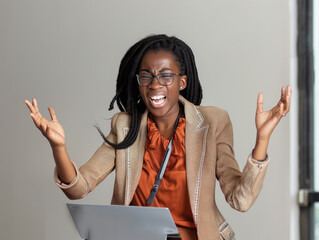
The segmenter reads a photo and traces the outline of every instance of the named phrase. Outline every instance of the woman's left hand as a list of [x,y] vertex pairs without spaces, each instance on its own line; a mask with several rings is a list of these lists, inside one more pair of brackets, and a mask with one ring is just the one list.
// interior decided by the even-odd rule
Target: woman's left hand
[[277,105],[270,110],[265,112],[263,109],[263,94],[259,92],[257,103],[256,120],[255,118],[256,123],[257,133],[257,141],[269,141],[270,135],[281,119],[283,117],[289,112],[290,105],[291,91],[291,86],[289,85],[286,87],[282,87],[281,90],[281,97]]

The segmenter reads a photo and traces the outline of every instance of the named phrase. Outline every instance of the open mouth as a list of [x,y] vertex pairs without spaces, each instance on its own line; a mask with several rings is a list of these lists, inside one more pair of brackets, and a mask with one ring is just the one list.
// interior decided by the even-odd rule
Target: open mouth
[[155,105],[159,105],[163,103],[164,103],[164,102],[166,99],[167,98],[163,95],[156,95],[158,96],[154,96],[150,97],[151,102]]

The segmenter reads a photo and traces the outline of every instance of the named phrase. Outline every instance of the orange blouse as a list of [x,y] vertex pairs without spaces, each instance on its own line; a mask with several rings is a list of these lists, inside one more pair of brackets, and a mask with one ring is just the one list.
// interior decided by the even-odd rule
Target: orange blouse
[[[164,175],[153,203],[149,206],[156,207],[168,207],[176,224],[180,226],[195,228],[189,200],[186,177],[185,144],[185,118],[180,118],[178,124],[173,142],[173,146],[170,158],[167,165]],[[167,147],[169,143],[170,139],[166,139],[161,136],[154,121],[149,118],[147,120],[148,131],[147,142],[145,148],[145,152],[142,172],[138,185],[132,200],[132,205],[139,206],[145,206],[153,186]]]

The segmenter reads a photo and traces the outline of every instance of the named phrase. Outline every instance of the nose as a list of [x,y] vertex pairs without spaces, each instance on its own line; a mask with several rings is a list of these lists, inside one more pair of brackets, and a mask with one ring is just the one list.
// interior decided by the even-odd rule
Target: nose
[[163,87],[163,85],[161,85],[157,77],[158,76],[153,76],[153,80],[152,81],[148,87],[152,89],[158,89]]

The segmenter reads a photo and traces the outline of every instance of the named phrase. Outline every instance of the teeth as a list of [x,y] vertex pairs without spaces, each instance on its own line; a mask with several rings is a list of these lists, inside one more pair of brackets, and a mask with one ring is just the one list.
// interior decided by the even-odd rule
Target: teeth
[[158,95],[150,97],[150,99],[153,105],[154,104],[155,106],[159,106],[165,102],[166,97],[163,95]]
[[150,97],[152,101],[153,100],[157,100],[161,99],[165,97],[164,95],[158,95],[160,96],[156,96]]

